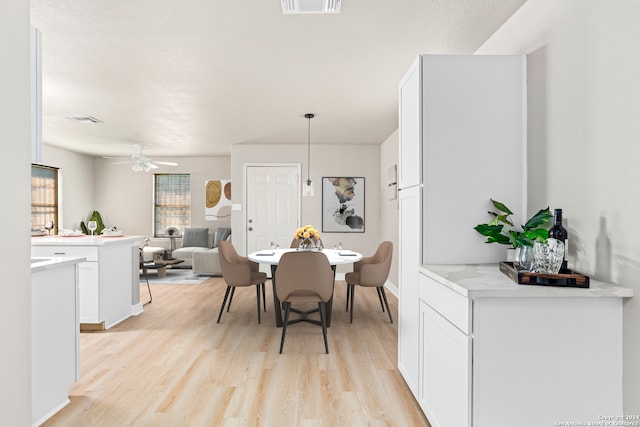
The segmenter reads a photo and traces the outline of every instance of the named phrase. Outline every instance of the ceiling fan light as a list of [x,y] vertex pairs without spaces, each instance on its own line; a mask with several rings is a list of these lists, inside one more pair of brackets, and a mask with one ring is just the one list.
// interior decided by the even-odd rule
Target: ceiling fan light
[[282,10],[283,14],[336,14],[341,12],[341,0],[281,0]]
[[139,163],[134,163],[133,167],[132,165],[132,170],[135,172],[139,172],[144,170],[143,166]]

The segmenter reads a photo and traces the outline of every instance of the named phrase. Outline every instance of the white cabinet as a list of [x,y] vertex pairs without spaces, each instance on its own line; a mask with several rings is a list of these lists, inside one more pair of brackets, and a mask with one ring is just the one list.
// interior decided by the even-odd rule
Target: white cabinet
[[421,268],[419,297],[420,329],[419,364],[420,368],[418,401],[433,427],[465,426],[482,427],[536,427],[556,424],[565,421],[598,423],[601,414],[622,414],[622,298],[633,296],[633,290],[591,280],[591,289],[571,289],[517,285],[501,273],[496,264],[478,265],[428,265]]
[[80,323],[89,324],[95,324],[100,323],[99,298],[99,266],[97,260],[80,263],[79,268],[79,276],[80,280],[79,293],[79,315]]
[[416,266],[420,264],[420,223],[421,189],[416,187],[402,189],[399,193],[399,209],[400,219],[399,242],[400,251],[399,264],[399,300],[398,323],[398,367],[412,391],[417,395],[418,385],[418,335],[419,331],[418,304],[419,288],[418,284],[419,278],[418,270]]
[[502,201],[524,216],[525,187],[524,183],[525,91],[525,56],[419,55],[399,84],[399,283],[398,366],[406,382],[416,395],[419,374],[418,351],[420,316],[418,276],[417,269],[420,264],[433,263],[451,264],[496,262],[505,259],[505,249],[499,245],[486,245],[483,238],[473,230],[474,225],[487,222],[491,198]]
[[481,263],[498,262],[505,259],[505,249],[499,245],[487,245],[473,227],[489,220],[490,198],[504,202],[515,211],[514,220],[518,223],[525,215],[526,190],[525,181],[525,127],[526,79],[525,56],[422,55],[422,96],[421,109],[422,161],[421,170],[424,188],[422,212],[422,264]]
[[471,425],[471,337],[458,329],[447,319],[421,300],[420,305],[420,388],[418,401],[433,426],[453,426],[462,427]]
[[402,142],[399,146],[399,165],[398,188],[405,188],[421,184],[422,183],[421,172],[421,146],[422,134],[421,119],[420,115],[421,111],[420,107],[422,98],[421,85],[421,71],[422,61],[419,57],[401,81],[399,87],[399,138]]
[[31,325],[32,367],[31,371],[32,415],[32,424],[37,427],[56,412],[69,403],[69,388],[79,377],[80,368],[78,306],[77,288],[78,289],[77,259],[57,259],[57,260],[32,264],[31,293]]

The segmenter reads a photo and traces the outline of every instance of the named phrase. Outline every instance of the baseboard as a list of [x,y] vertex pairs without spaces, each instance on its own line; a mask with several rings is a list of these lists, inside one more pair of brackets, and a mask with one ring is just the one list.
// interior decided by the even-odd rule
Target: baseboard
[[131,306],[131,314],[132,316],[136,316],[144,312],[143,308],[143,304],[140,302],[136,304]]
[[391,293],[397,298],[399,298],[399,290],[397,286],[393,283],[388,280],[387,280],[384,285],[389,291]]

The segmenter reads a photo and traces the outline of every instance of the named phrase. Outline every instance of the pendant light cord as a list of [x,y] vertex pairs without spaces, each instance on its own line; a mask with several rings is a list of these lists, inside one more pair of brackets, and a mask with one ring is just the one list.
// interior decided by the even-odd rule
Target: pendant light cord
[[307,180],[307,186],[311,185],[310,174],[310,124],[311,120],[314,116],[314,114],[308,113],[304,115],[308,120],[308,158],[307,169],[308,173]]

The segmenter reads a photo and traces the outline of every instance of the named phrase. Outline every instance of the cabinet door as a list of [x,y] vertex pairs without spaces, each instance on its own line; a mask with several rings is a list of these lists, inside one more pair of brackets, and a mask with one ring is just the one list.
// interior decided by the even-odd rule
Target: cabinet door
[[426,303],[420,300],[420,352],[421,364],[420,369],[419,402],[422,408],[433,427],[461,426],[471,426],[471,338],[459,330]]
[[421,70],[421,58],[418,58],[411,68],[400,83],[399,90],[399,187],[403,188],[420,184],[422,180],[421,177]]
[[400,223],[399,236],[399,302],[398,325],[398,367],[412,391],[417,397],[418,385],[418,362],[419,350],[418,346],[419,328],[419,276],[418,267],[420,259],[420,228],[421,224],[420,207],[421,189],[417,187],[401,190],[399,194]]
[[79,264],[79,319],[80,323],[99,323],[104,319],[100,319],[99,306],[99,268],[97,262],[84,262]]

